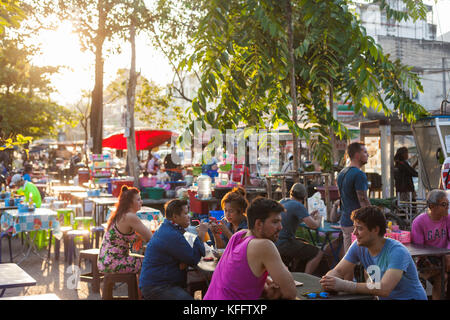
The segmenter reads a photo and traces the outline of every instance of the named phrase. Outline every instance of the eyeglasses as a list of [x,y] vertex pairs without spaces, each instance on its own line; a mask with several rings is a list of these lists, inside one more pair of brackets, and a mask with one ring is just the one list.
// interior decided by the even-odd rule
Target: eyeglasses
[[449,206],[449,202],[441,202],[443,203],[439,203],[438,205],[444,207],[444,208],[448,208]]

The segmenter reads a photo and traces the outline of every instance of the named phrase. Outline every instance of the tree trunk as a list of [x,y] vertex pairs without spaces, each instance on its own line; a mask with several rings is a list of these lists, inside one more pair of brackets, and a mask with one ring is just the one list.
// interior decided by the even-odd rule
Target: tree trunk
[[[295,64],[293,42],[292,15],[292,8],[290,0],[286,0],[286,15],[288,34],[288,42],[289,58],[290,68],[289,72],[290,76],[290,92],[292,103],[292,108],[293,112],[292,119],[296,126],[298,121],[297,108],[296,86],[295,75]],[[299,145],[299,140],[297,135],[295,131],[293,131],[293,170],[297,173],[294,177],[294,181],[298,183],[298,179],[299,159],[300,157],[298,145]]]
[[106,14],[103,5],[103,1],[99,0],[98,4],[99,16],[98,28],[97,35],[95,39],[95,54],[96,58],[95,63],[95,85],[92,94],[91,112],[90,116],[91,122],[91,136],[93,140],[93,145],[92,152],[95,154],[102,154],[103,126],[103,75],[104,63],[102,55],[102,50],[106,35],[105,27],[106,21]]
[[135,27],[133,17],[132,19],[130,28],[131,58],[131,62],[130,73],[127,91],[127,124],[126,133],[128,133],[127,140],[127,158],[129,171],[128,174],[134,177],[134,183],[135,187],[139,187],[139,165],[137,157],[136,144],[135,138],[134,117],[135,93],[137,80],[136,67],[136,60],[135,37]]
[[88,146],[88,120],[87,116],[84,120],[85,122],[83,126],[85,137],[85,146],[84,151],[85,165],[88,166],[89,166],[88,154],[87,150]]
[[[338,156],[336,146],[336,136],[334,131],[333,128],[330,128],[330,132],[332,156],[332,165],[334,166],[338,159]],[[330,112],[334,119],[334,94],[333,83],[333,79],[330,79],[331,87],[330,85],[329,96],[329,102]]]

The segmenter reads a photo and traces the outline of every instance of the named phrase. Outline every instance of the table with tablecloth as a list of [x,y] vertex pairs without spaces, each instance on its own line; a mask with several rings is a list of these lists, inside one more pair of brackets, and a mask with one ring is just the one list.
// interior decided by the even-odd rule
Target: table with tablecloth
[[[60,224],[55,211],[47,208],[36,208],[34,211],[22,213],[17,210],[5,210],[2,215],[0,220],[1,230],[5,232],[10,232],[14,236],[20,232],[24,232],[27,234],[30,245],[28,252],[25,256],[25,259],[33,248],[36,252],[36,245],[40,248],[46,246],[46,233],[40,231],[52,229],[55,236],[59,236]],[[36,239],[38,243],[35,243]]]

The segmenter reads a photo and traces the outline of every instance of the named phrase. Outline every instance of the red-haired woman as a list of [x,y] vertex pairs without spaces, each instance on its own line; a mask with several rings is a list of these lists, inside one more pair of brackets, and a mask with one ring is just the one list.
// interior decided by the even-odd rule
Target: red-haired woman
[[101,247],[98,259],[98,268],[101,273],[139,273],[142,265],[142,258],[129,255],[130,244],[134,242],[139,235],[144,241],[148,242],[152,235],[151,231],[142,223],[136,214],[141,209],[142,203],[139,190],[133,187],[122,186],[121,192],[119,196],[119,200],[116,205],[116,209],[111,215],[107,223],[107,227]]

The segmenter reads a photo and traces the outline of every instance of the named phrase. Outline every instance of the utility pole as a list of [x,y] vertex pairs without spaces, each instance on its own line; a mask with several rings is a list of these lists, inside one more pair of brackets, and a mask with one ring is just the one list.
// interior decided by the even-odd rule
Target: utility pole
[[447,98],[446,80],[446,70],[445,66],[446,58],[444,57],[442,57],[442,67],[443,85],[443,100],[446,100]]

